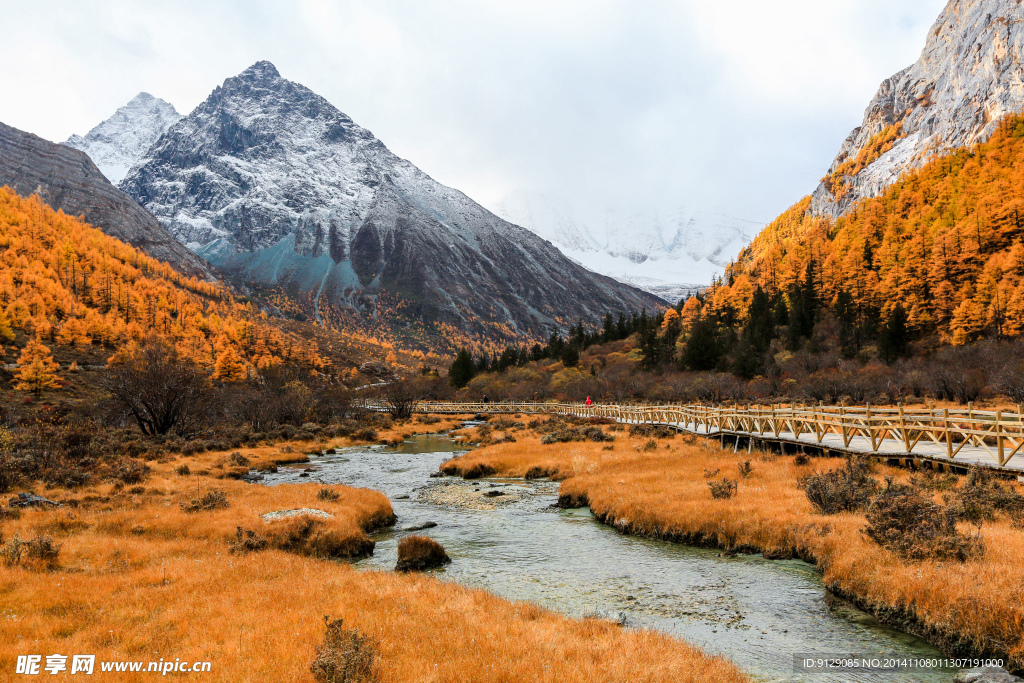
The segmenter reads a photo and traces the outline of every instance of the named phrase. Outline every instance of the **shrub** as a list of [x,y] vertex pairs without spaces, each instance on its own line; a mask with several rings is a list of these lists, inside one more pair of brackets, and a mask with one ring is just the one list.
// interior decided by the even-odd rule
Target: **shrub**
[[738,464],[738,469],[740,476],[745,478],[750,475],[753,469],[749,461],[746,461]]
[[180,506],[183,511],[187,513],[193,513],[203,511],[209,511],[230,507],[224,491],[219,489],[211,489],[201,497],[190,501],[189,503],[181,503]]
[[331,501],[333,502],[338,500],[340,496],[338,492],[328,488],[321,488],[317,494],[317,499],[325,501]]
[[0,548],[0,556],[7,567],[23,564],[39,569],[53,569],[57,567],[59,555],[62,545],[54,542],[50,536],[38,536],[28,541],[22,541],[19,536],[16,534]]
[[671,438],[675,436],[676,432],[667,426],[661,425],[639,424],[634,424],[629,427],[629,435],[632,437],[638,437]]
[[878,482],[869,475],[871,463],[865,458],[848,458],[845,466],[822,473],[814,473],[801,477],[797,485],[802,488],[815,510],[823,514],[835,514],[841,512],[849,512],[865,509],[878,489]]
[[309,668],[316,683],[362,683],[376,680],[374,664],[374,649],[370,640],[357,631],[343,628],[343,619],[332,620],[325,615],[326,634],[323,642],[316,647],[316,656]]
[[558,468],[546,468],[539,466],[532,466],[525,474],[525,479],[530,480],[534,479],[549,478],[555,476],[558,472]]
[[650,439],[644,444],[640,448],[641,451],[649,452],[657,449],[657,443],[654,439]]
[[496,470],[492,466],[481,463],[476,463],[463,473],[463,478],[468,480],[477,479],[495,474],[496,474]]
[[357,430],[352,434],[352,438],[359,441],[376,441],[378,438],[378,432],[372,428],[366,427]]
[[231,545],[231,552],[236,553],[261,551],[267,547],[268,543],[267,539],[251,530],[238,526],[236,529],[236,539]]
[[191,474],[190,467],[186,464],[182,464],[175,468],[176,474],[183,476],[187,476]]
[[703,471],[704,478],[709,479],[713,478],[719,474],[721,468],[717,468],[712,470],[705,468]]
[[737,490],[738,486],[736,481],[724,477],[718,480],[708,482],[712,497],[715,499],[728,499],[733,497]]
[[442,566],[451,562],[442,545],[429,537],[421,536],[407,536],[401,540],[398,546],[398,561],[396,565],[396,571],[419,571]]
[[322,559],[363,557],[372,553],[375,543],[367,537],[360,535],[345,536],[323,519],[317,518],[307,515],[298,515],[272,523],[266,533],[267,540],[272,547],[294,553]]
[[794,464],[798,466],[803,466],[809,464],[810,460],[809,456],[805,454],[801,453],[796,455],[794,459]]
[[1024,509],[1024,497],[1011,485],[1004,485],[995,477],[985,469],[972,466],[966,479],[961,487],[944,496],[944,500],[959,520],[975,523],[994,520],[998,512],[1012,513]]
[[239,466],[243,466],[247,467],[251,465],[250,460],[239,452],[236,451],[231,454],[229,461],[232,465]]
[[5,565],[9,567],[18,565],[21,561],[22,555],[24,551],[24,543],[16,533],[15,535],[6,542],[0,549],[0,555]]
[[131,458],[125,458],[116,464],[112,469],[111,478],[128,485],[136,484],[144,482],[149,475],[150,469],[145,463],[139,460]]
[[911,484],[920,490],[929,492],[950,490],[956,487],[958,483],[958,478],[955,474],[949,473],[941,475],[934,470],[928,469],[923,471],[920,475],[911,478]]
[[869,538],[906,560],[918,560],[933,559],[962,561],[983,555],[984,546],[980,533],[973,535],[963,535],[956,529],[956,515],[954,511],[943,507],[925,498],[913,490],[898,487],[883,492],[872,501],[867,512],[868,525],[864,531]]
[[55,569],[58,565],[58,559],[62,544],[54,543],[52,538],[48,536],[38,536],[24,543],[26,559],[31,563],[36,564],[38,568],[45,569]]

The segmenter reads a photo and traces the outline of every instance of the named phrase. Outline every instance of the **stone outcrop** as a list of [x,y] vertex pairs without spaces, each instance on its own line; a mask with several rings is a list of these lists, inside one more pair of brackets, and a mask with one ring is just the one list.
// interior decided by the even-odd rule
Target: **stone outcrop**
[[[1024,6],[1016,0],[950,0],[929,32],[926,46],[917,62],[884,81],[865,112],[863,123],[846,138],[826,177],[812,195],[811,214],[837,216],[846,213],[860,199],[877,196],[906,170],[917,168],[936,155],[988,139],[1003,116],[1024,111]],[[868,163],[861,168],[849,166],[863,149],[867,153],[886,132],[897,136],[889,148],[861,156]],[[844,167],[853,173],[842,173]]]

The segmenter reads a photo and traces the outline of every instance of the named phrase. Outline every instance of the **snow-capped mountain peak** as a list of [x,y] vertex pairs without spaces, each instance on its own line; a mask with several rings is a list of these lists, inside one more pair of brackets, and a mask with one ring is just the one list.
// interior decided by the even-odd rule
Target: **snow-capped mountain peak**
[[426,323],[438,323],[465,331],[538,335],[580,319],[596,322],[607,312],[658,308],[661,300],[581,268],[527,230],[500,219],[457,190],[439,184],[409,162],[394,155],[368,131],[307,87],[283,78],[270,62],[259,62],[217,87],[198,107],[164,133],[122,181],[121,188],[152,212],[178,239],[230,275],[247,282],[273,284],[310,295],[319,312],[325,305],[353,308],[375,317],[387,307]]
[[164,132],[183,117],[171,104],[146,92],[142,92],[116,111],[113,115],[89,131],[85,136],[73,135],[62,144],[86,152],[111,183],[118,184]]

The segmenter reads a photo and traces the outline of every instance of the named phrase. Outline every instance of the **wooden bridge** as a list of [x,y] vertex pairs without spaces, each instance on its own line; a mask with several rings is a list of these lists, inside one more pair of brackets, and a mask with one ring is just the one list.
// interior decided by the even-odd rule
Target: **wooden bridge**
[[630,405],[555,403],[458,403],[420,402],[415,409],[419,413],[456,414],[552,414],[608,418],[622,423],[662,425],[696,435],[719,438],[724,446],[732,445],[735,450],[776,445],[783,450],[798,451],[815,450],[827,455],[866,454],[909,464],[913,461],[928,462],[939,470],[961,470],[972,464],[1024,475],[1024,412],[1018,405],[1016,412],[975,410],[970,403],[967,410],[886,408],[834,406],[783,405],[730,407],[698,405]]

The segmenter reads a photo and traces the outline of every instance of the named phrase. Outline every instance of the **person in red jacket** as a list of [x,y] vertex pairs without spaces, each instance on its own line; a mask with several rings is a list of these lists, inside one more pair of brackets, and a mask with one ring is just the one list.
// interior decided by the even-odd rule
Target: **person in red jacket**
[[592,405],[592,401],[590,396],[588,396],[586,400],[586,405],[588,406]]

